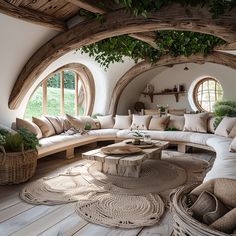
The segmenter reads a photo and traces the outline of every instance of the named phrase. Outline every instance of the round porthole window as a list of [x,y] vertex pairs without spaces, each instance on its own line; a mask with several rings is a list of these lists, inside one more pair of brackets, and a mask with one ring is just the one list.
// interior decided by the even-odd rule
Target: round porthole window
[[221,85],[216,79],[209,77],[205,78],[204,78],[197,82],[197,83],[194,88],[193,93],[193,100],[195,105],[199,111],[213,112],[214,105],[216,101],[224,99],[223,98],[223,89]]

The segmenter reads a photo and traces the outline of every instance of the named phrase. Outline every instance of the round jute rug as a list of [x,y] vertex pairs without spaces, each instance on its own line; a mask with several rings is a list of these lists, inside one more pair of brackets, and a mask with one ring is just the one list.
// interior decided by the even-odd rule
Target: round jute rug
[[150,194],[137,196],[133,195],[122,195],[110,193],[102,193],[95,196],[91,199],[87,201],[79,201],[76,205],[76,212],[83,218],[90,222],[106,226],[115,226],[125,228],[134,228],[144,226],[149,226],[154,224],[158,222],[164,211],[164,205],[160,197],[156,194]]

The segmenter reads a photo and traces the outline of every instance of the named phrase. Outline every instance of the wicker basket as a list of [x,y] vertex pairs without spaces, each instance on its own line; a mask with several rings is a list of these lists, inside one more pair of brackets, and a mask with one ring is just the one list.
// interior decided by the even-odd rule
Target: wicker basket
[[0,147],[0,152],[1,150],[0,157],[0,185],[5,185],[16,184],[27,181],[29,179],[34,175],[36,169],[37,163],[37,158],[38,154],[36,150],[31,150],[19,152],[10,153],[6,153],[5,149],[1,146]]
[[179,188],[173,193],[171,193],[171,210],[173,217],[174,225],[173,223],[174,231],[174,235],[177,236],[226,236],[229,235],[219,231],[217,231],[212,229],[206,225],[200,222],[195,219],[188,213],[187,200],[187,194],[191,192],[197,185],[195,184],[193,185],[189,185]]

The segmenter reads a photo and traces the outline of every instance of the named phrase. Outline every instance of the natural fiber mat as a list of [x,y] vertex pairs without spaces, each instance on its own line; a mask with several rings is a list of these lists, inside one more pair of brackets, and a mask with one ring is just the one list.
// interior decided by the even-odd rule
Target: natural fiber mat
[[131,195],[122,195],[110,193],[103,193],[92,197],[92,199],[88,201],[79,201],[76,205],[76,212],[83,218],[90,222],[106,226],[116,226],[124,228],[132,228],[144,226],[149,226],[154,224],[158,222],[164,211],[164,205],[160,197],[156,194],[150,194],[137,196]]
[[54,205],[77,201],[76,210],[81,216],[91,222],[108,226],[116,226],[130,228],[155,224],[163,214],[164,204],[158,194],[165,196],[164,192],[168,193],[168,191],[181,185],[189,181],[190,174],[196,173],[192,180],[196,177],[195,182],[199,180],[199,176],[203,177],[201,173],[207,167],[208,163],[200,160],[195,160],[191,155],[187,155],[185,160],[181,155],[179,156],[173,152],[163,152],[163,156],[162,160],[157,160],[151,159],[144,162],[142,166],[141,176],[139,178],[112,176],[100,172],[100,164],[94,161],[82,161],[77,165],[69,169],[65,173],[50,177],[46,177],[30,183],[25,186],[20,193],[20,197],[28,203]]

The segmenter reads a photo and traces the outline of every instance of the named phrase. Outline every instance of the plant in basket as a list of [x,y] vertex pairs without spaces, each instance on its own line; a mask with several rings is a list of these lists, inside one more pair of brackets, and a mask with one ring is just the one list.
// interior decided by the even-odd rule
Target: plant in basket
[[141,126],[141,129],[139,125],[135,125],[135,124],[130,128],[130,132],[134,138],[132,142],[135,145],[139,145],[145,134],[145,133],[141,131],[144,127],[144,125]]
[[13,184],[20,183],[26,181],[31,177],[32,177],[35,172],[37,163],[37,147],[41,145],[39,145],[39,141],[36,136],[36,135],[30,132],[26,129],[19,129],[18,132],[10,132],[1,128],[0,130],[0,184]]

